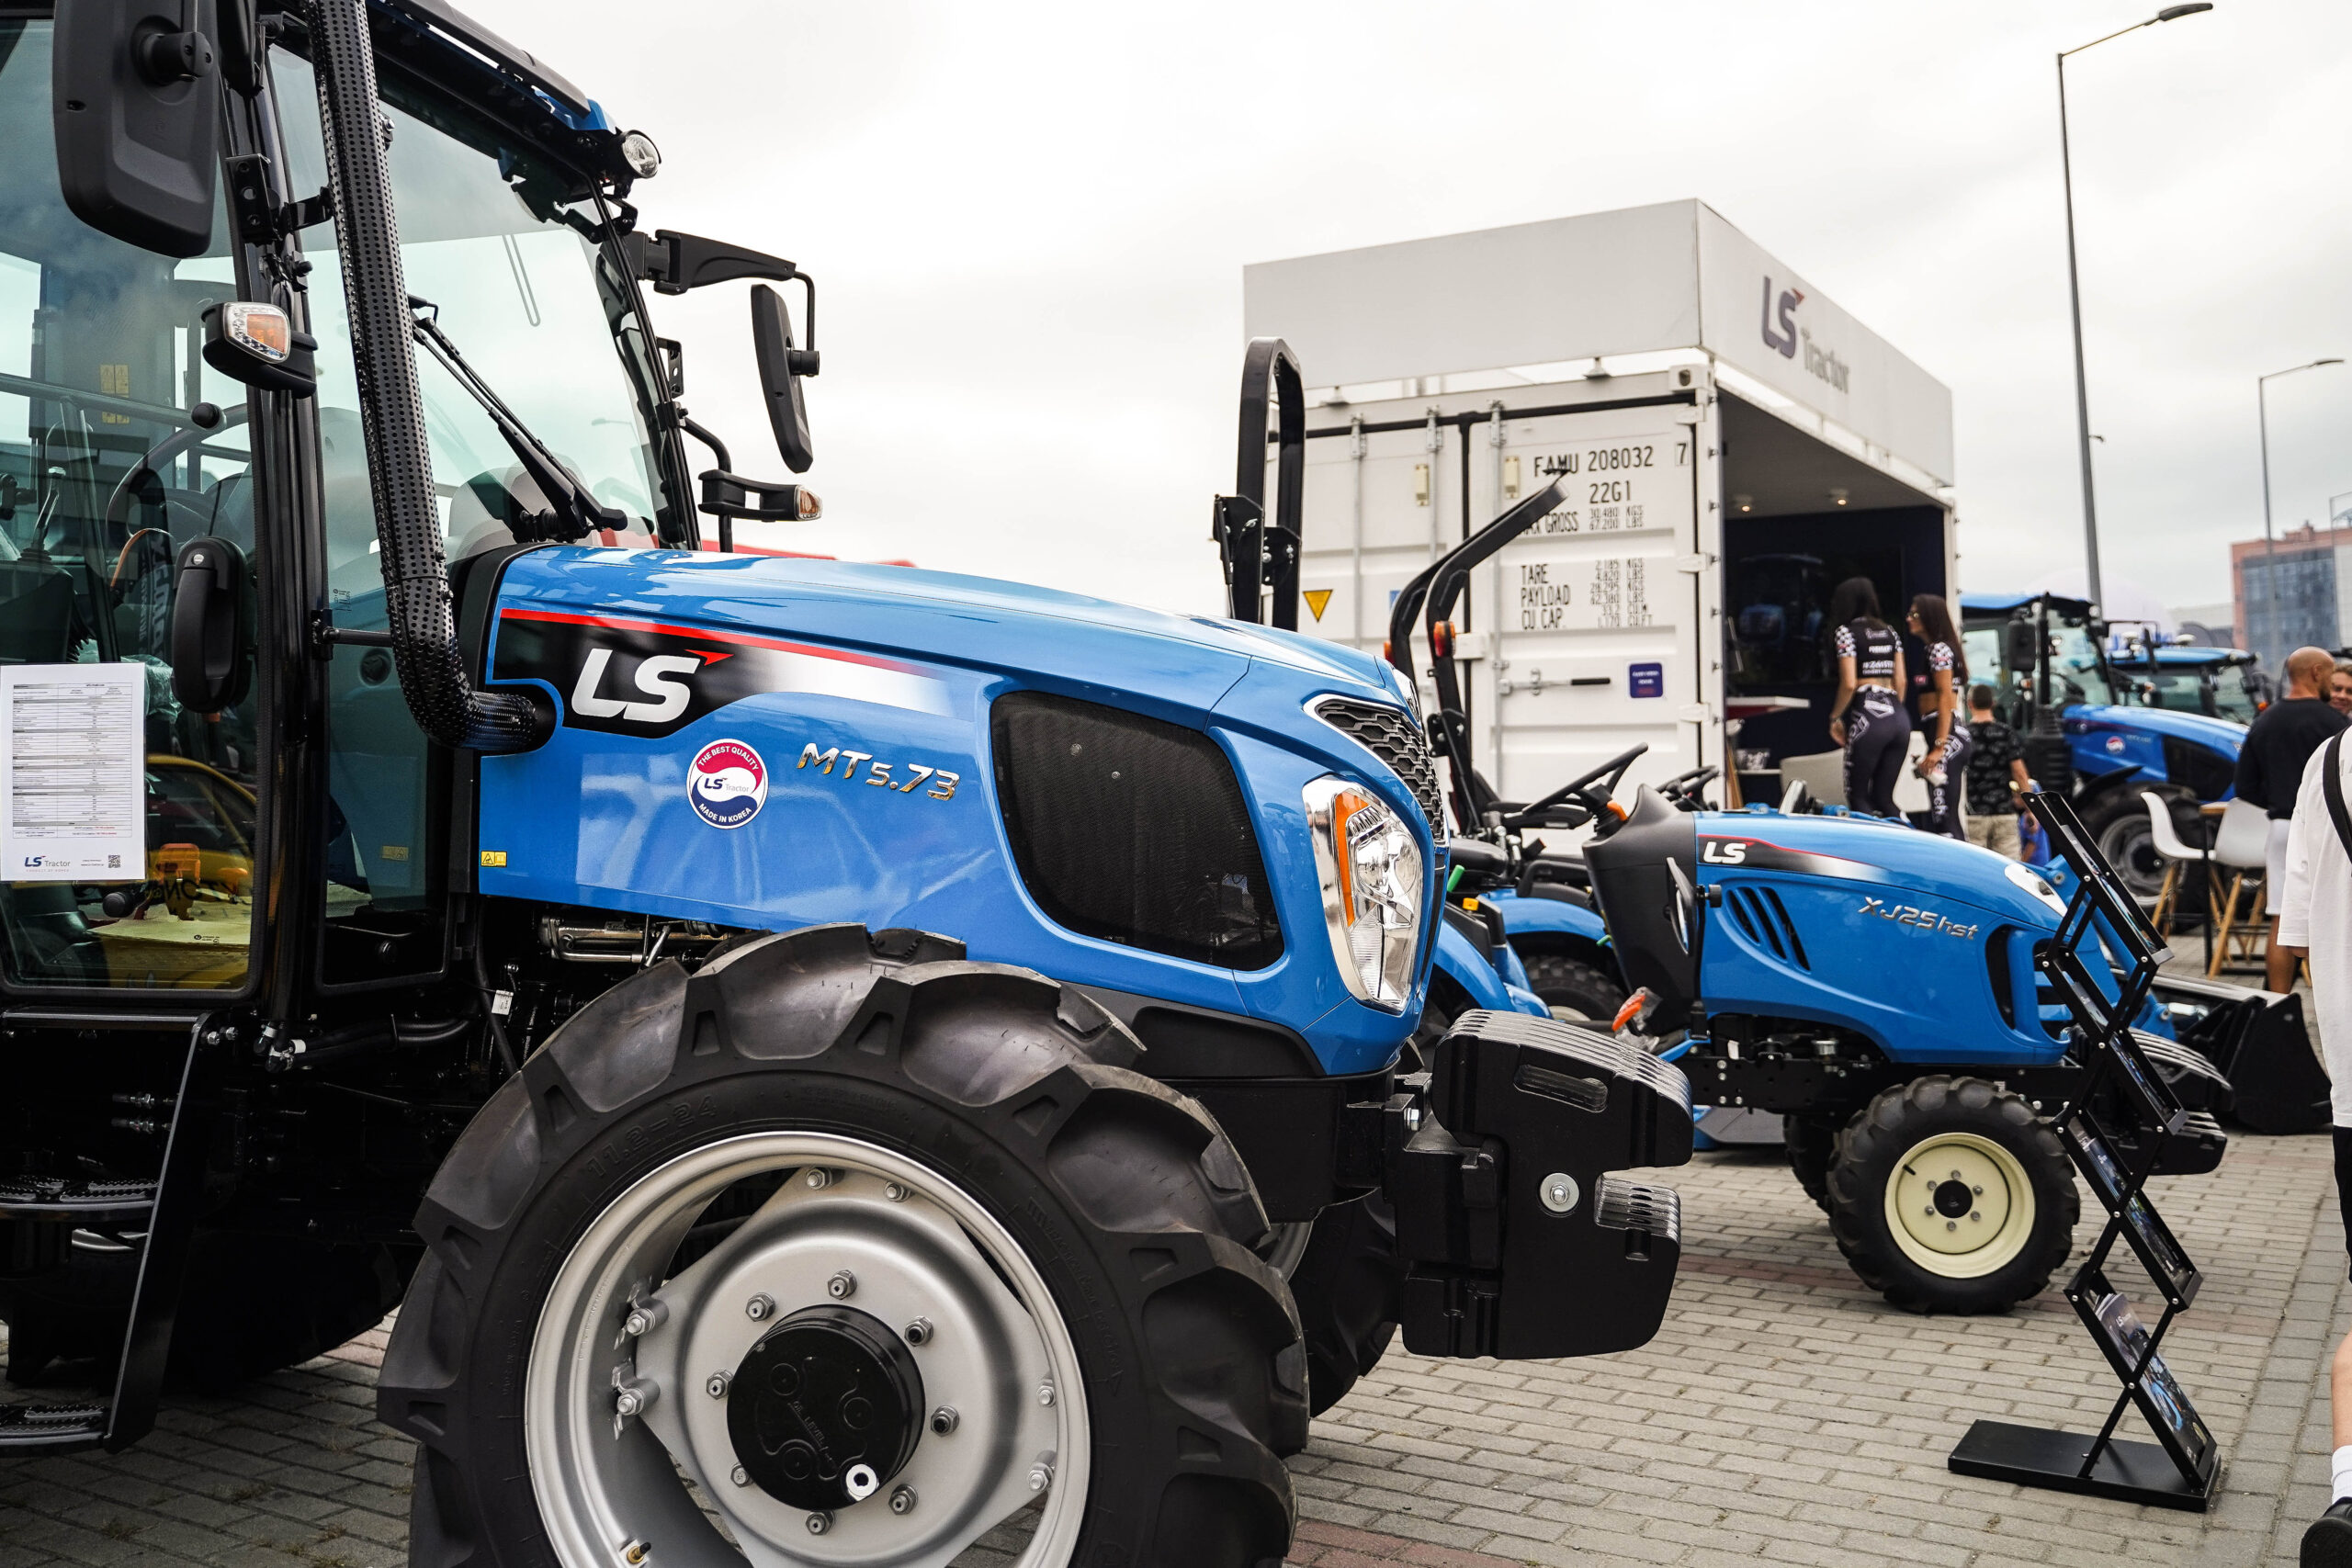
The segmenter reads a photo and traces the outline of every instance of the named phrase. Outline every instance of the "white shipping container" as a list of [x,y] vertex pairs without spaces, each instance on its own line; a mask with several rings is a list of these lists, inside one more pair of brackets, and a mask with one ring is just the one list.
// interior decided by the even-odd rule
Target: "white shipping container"
[[1951,592],[1949,393],[1695,201],[1252,266],[1244,273],[1249,333],[1285,338],[1299,355],[1311,390],[1301,565],[1302,629],[1378,650],[1396,592],[1431,560],[1552,479],[1566,480],[1565,502],[1476,573],[1454,621],[1477,764],[1505,799],[1532,799],[1638,741],[1651,748],[1630,777],[1653,782],[1739,751],[1749,794],[1778,798],[1781,761],[1826,751],[1826,710],[1837,679],[1821,615],[1838,578],[1870,574],[1897,624],[1910,593]]

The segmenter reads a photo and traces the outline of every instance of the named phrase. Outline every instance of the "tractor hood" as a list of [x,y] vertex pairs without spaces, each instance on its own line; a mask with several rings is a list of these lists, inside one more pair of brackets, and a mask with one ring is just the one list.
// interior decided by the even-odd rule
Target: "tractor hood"
[[2093,730],[2121,732],[2134,730],[2161,738],[2169,737],[2195,744],[2234,761],[2239,754],[2248,728],[2233,721],[2175,709],[2109,705],[2077,705],[2067,707],[2066,717],[2070,724],[2078,722]]
[[531,551],[513,560],[500,584],[500,606],[684,622],[712,630],[807,637],[828,645],[973,666],[1067,672],[1076,696],[1091,684],[1206,711],[1256,663],[1278,665],[1310,683],[1398,700],[1385,665],[1372,656],[1320,640],[1223,619],[1178,615],[1027,584],[906,568],[795,558],[556,546]]
[[1701,878],[1738,870],[1776,872],[1853,884],[1856,897],[1876,899],[1891,919],[1903,919],[1905,908],[1921,917],[1955,918],[1953,906],[1963,905],[2012,924],[2055,929],[2064,904],[2039,872],[1974,845],[1897,824],[1865,818],[1822,816],[1785,816],[1768,810],[1700,813],[1694,818]]

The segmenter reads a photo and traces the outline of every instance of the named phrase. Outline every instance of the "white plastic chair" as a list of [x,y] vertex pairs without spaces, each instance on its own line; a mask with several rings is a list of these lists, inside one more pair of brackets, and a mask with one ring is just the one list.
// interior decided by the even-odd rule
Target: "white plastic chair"
[[2263,961],[2259,949],[2267,944],[2268,923],[2257,912],[2256,919],[2243,922],[2237,919],[2242,897],[2250,878],[2258,888],[2265,876],[2271,820],[2265,809],[2239,798],[2227,802],[2211,855],[2214,863],[2233,873],[2226,897],[2221,897],[2217,875],[2209,886],[2209,915],[2218,940],[2208,970],[2209,977],[2219,975],[2235,943],[2241,962],[2258,964]]
[[2162,797],[2152,792],[2143,791],[2140,795],[2149,814],[2153,848],[2165,863],[2165,871],[2151,918],[2161,934],[2170,937],[2172,921],[2177,910],[2179,885],[2187,864],[2204,861],[2205,851],[2188,845],[2177,835],[2170,812]]

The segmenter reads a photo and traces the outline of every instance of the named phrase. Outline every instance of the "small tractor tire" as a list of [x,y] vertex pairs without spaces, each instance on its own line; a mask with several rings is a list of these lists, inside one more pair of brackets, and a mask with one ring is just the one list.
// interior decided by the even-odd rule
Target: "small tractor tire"
[[691,975],[665,962],[607,991],[567,1022],[482,1109],[454,1147],[416,1214],[425,1248],[379,1378],[379,1414],[420,1442],[409,1550],[416,1564],[496,1561],[509,1568],[611,1561],[617,1541],[659,1541],[663,1562],[737,1561],[686,1482],[763,1560],[802,1561],[821,1533],[826,1562],[944,1561],[999,1525],[1032,1529],[1023,1561],[1250,1568],[1284,1555],[1295,1509],[1282,1455],[1305,1444],[1307,1383],[1298,1322],[1281,1277],[1254,1252],[1270,1230],[1247,1168],[1198,1104],[1129,1068],[1140,1050],[1125,1028],[1083,996],[1032,972],[963,961],[959,944],[920,933],[832,925],[734,946]]
[[[229,1231],[198,1231],[173,1330],[167,1372],[174,1383],[210,1396],[229,1393],[247,1381],[313,1359],[374,1326],[398,1303],[414,1257],[379,1245],[330,1245],[304,1237]],[[60,1268],[0,1283],[0,1318],[11,1326],[10,1381],[31,1387],[51,1363],[94,1361],[107,1377],[119,1357],[141,1258],[137,1246],[102,1245],[77,1239]]]
[[1311,1235],[1289,1279],[1305,1335],[1311,1413],[1319,1416],[1335,1404],[1379,1361],[1396,1332],[1399,1298],[1407,1269],[1396,1247],[1395,1212],[1377,1192],[1326,1208],[1313,1223]]
[[1792,1114],[1783,1115],[1784,1143],[1792,1171],[1807,1196],[1825,1210],[1828,1207],[1828,1176],[1837,1156],[1838,1140],[1846,1120],[1834,1115]]
[[1553,1010],[1554,1018],[1595,1025],[1606,1032],[1628,995],[1620,980],[1599,965],[1556,953],[1521,953],[1532,988]]
[[2021,1097],[1976,1077],[1931,1076],[1883,1089],[1843,1132],[1829,1175],[1827,1206],[1834,1237],[1859,1278],[1898,1307],[1920,1313],[1997,1313],[2041,1292],[2070,1251],[2080,1203],[2072,1168],[2056,1136]]

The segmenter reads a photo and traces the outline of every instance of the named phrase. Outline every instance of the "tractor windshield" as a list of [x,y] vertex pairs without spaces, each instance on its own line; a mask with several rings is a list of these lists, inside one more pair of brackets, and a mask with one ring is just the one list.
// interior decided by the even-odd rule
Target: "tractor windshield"
[[[563,200],[568,182],[530,151],[452,104],[387,73],[381,85],[407,288],[436,307],[438,321],[519,419],[601,502],[631,520],[605,543],[650,544],[669,507],[650,429],[650,365],[641,327],[591,231],[600,220],[592,205]],[[298,236],[312,264],[309,304],[317,353],[330,588],[344,625],[381,625],[381,592],[339,260],[331,227],[321,223]],[[548,509],[488,414],[442,366],[420,353],[417,367],[447,547],[453,558],[512,541],[517,520]],[[307,62],[281,49],[272,58],[294,189],[318,189],[326,183],[313,75]]]
[[[244,980],[251,941],[256,773],[256,700],[251,696],[216,716],[185,712],[172,691],[167,631],[175,547],[200,536],[225,539],[258,564],[243,390],[200,360],[202,310],[235,295],[225,213],[215,216],[212,253],[178,261],[137,249],[88,229],[67,210],[57,186],[51,106],[52,23],[45,19],[0,19],[0,753],[7,761],[0,805],[0,962],[13,985],[234,987]],[[187,412],[202,400],[225,411],[216,424],[198,425]]]

